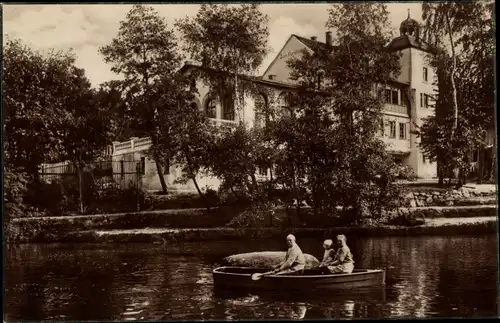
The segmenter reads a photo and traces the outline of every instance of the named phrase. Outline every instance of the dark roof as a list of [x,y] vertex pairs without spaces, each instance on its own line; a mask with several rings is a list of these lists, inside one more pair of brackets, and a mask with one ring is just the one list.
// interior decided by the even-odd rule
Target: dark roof
[[410,47],[422,50],[430,53],[434,52],[431,46],[421,40],[418,40],[412,36],[407,35],[403,35],[393,39],[386,47],[388,50],[392,50],[395,51],[405,49]]
[[[283,88],[283,87],[290,88],[297,88],[297,85],[288,83],[271,80],[266,80],[259,76],[251,76],[240,74],[239,77],[250,81],[271,86]],[[201,66],[191,62],[186,62],[179,70],[180,73],[185,72],[191,69],[205,70],[216,71],[215,69]],[[220,71],[221,74],[229,74],[227,75],[233,74],[228,72]]]
[[314,40],[296,35],[297,34],[293,34],[291,35],[297,38],[297,39],[303,43],[308,47],[313,50],[322,49],[328,49],[327,44],[316,40]]

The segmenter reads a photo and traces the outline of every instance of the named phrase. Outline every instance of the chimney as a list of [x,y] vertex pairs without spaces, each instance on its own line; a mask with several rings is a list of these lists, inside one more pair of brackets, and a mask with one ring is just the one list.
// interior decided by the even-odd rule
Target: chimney
[[333,43],[332,37],[332,33],[331,31],[327,31],[326,34],[326,43],[328,46],[332,46],[332,41]]
[[311,39],[311,40],[316,41],[317,39],[317,37],[316,36],[312,36]]

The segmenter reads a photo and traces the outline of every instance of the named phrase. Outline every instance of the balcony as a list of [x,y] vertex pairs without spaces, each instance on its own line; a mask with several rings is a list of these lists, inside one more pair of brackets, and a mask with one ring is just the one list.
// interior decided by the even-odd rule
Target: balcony
[[209,120],[211,124],[212,124],[218,127],[224,127],[232,129],[236,128],[237,124],[238,126],[238,121],[230,120],[218,119],[210,118]]
[[385,103],[383,106],[383,112],[389,113],[393,113],[403,115],[408,116],[410,115],[409,111],[409,107],[407,106],[398,105],[394,104]]
[[113,145],[113,155],[119,155],[136,151],[148,150],[151,145],[151,139],[148,137],[144,137],[142,138],[131,138],[130,140],[122,142],[114,142]]
[[399,139],[399,137],[393,138],[385,136],[386,137],[378,137],[387,145],[387,149],[390,153],[397,154],[407,154],[411,152],[411,143],[409,139]]

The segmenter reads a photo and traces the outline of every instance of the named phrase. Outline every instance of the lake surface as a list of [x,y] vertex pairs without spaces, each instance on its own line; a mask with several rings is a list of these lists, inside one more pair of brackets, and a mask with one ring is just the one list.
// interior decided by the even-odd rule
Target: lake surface
[[[224,256],[243,252],[286,249],[282,240],[226,241],[199,243],[178,243],[166,245],[138,244],[111,244],[107,245],[87,244],[64,245],[34,244],[5,247],[4,252],[4,321],[35,320],[151,320],[234,319],[288,319],[422,317],[446,316],[450,317],[497,316],[498,297],[497,288],[497,235],[482,236],[432,237],[399,237],[373,238],[348,236],[348,244],[353,252],[357,268],[385,268],[387,272],[386,287],[322,296],[306,293],[299,295],[239,294],[224,295],[214,294],[211,271]],[[312,254],[318,258],[322,256],[322,237],[298,241],[304,252]]]

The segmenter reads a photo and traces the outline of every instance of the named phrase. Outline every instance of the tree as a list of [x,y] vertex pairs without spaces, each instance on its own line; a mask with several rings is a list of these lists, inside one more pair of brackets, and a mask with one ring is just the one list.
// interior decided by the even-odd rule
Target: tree
[[391,172],[393,162],[384,145],[376,136],[381,120],[382,101],[380,96],[375,95],[374,87],[378,84],[388,84],[399,72],[399,54],[385,51],[384,46],[390,39],[387,8],[382,4],[334,4],[329,11],[328,27],[335,29],[336,35],[333,46],[326,45],[311,53],[303,52],[300,57],[291,59],[288,63],[292,71],[291,75],[299,85],[298,90],[290,95],[290,106],[293,110],[291,121],[295,126],[282,127],[286,131],[279,136],[290,150],[295,165],[302,169],[301,180],[311,193],[315,213],[330,213],[340,206],[352,214],[345,220],[352,221],[358,219],[370,210],[371,214],[378,215],[389,206],[391,200],[386,197],[393,191],[391,185],[394,176]]
[[42,53],[30,48],[18,40],[8,39],[4,48],[3,67],[3,101],[5,144],[5,165],[26,173],[31,180],[36,180],[39,165],[44,162],[48,162],[59,156],[61,149],[61,143],[59,134],[62,130],[60,126],[60,118],[65,112],[66,107],[63,99],[66,90],[65,75],[74,62],[73,54],[69,53],[51,51],[47,53]]
[[[206,200],[199,186],[196,178],[199,172],[205,168],[207,157],[207,147],[211,147],[211,141],[213,130],[207,118],[204,114],[194,102],[195,95],[197,91],[195,87],[195,81],[192,75],[186,75],[179,73],[174,76],[162,79],[156,87],[154,92],[157,99],[156,101],[158,114],[157,118],[159,123],[158,130],[158,145],[154,148],[157,155],[165,155],[170,157],[174,164],[180,166],[182,170],[182,176],[175,181],[185,183],[190,180],[192,180],[201,198]],[[208,209],[210,205],[206,202]]]
[[107,110],[115,117],[108,121],[112,123],[114,134],[114,139],[118,141],[123,141],[127,140],[134,135],[134,124],[133,120],[129,114],[130,108],[124,94],[121,90],[121,82],[117,81],[111,81],[101,84],[97,92],[97,99],[102,109]]
[[112,71],[123,76],[125,80],[115,82],[120,84],[129,107],[128,114],[137,134],[148,136],[152,139],[152,155],[156,163],[159,177],[163,192],[168,192],[162,169],[162,164],[173,156],[160,155],[158,150],[159,140],[158,102],[155,93],[159,83],[163,79],[170,77],[174,78],[179,66],[181,58],[177,50],[177,40],[173,31],[168,28],[167,24],[152,7],[140,5],[134,5],[127,15],[125,20],[120,23],[120,27],[117,35],[110,44],[99,49],[100,53],[104,56],[106,62],[112,64]]
[[60,159],[71,161],[77,172],[79,183],[79,206],[81,214],[85,213],[83,176],[84,168],[96,160],[108,145],[110,145],[114,135],[113,118],[115,112],[103,104],[102,97],[103,93],[96,90],[91,89],[91,84],[84,74],[84,70],[72,66],[68,71],[64,78],[66,86],[65,95],[65,103],[66,109],[64,114],[60,116],[60,140],[62,148]]
[[268,51],[267,40],[269,33],[267,24],[269,18],[260,11],[258,5],[211,5],[202,4],[195,18],[187,18],[177,21],[176,25],[181,33],[184,44],[184,50],[195,60],[201,63],[204,72],[198,75],[208,87],[213,96],[228,113],[226,117],[231,118],[235,111],[235,101],[237,110],[242,107],[238,103],[242,101],[243,87],[250,82],[240,76],[241,74],[252,75],[263,61]]
[[[426,120],[420,131],[424,153],[438,162],[439,183],[443,183],[446,168],[450,176],[450,170],[459,168],[460,172],[458,185],[464,184],[470,163],[469,156],[472,151],[486,147],[485,136],[493,127],[494,113],[493,49],[492,3],[476,2],[467,3],[423,4],[423,16],[426,26],[424,38],[436,48],[436,54],[429,57],[430,64],[437,70],[437,83],[439,91],[435,105],[436,114]],[[482,176],[482,169],[479,170],[479,181]]]
[[258,164],[257,160],[259,157],[255,151],[258,144],[258,138],[253,131],[249,131],[244,125],[240,125],[235,128],[237,129],[221,128],[215,138],[214,143],[210,150],[210,169],[211,173],[222,181],[221,186],[221,190],[228,190],[241,197],[245,197],[254,198],[258,193],[258,185],[256,177],[257,168]]

